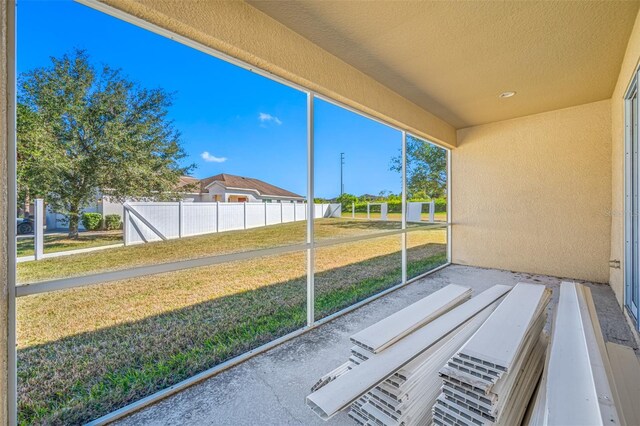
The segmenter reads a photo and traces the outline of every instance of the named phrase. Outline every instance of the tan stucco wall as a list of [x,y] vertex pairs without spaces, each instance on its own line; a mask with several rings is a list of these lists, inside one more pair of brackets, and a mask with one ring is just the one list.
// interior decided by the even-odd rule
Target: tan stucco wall
[[458,147],[452,153],[452,261],[457,263],[552,275],[607,283],[609,275],[610,218],[608,212],[611,200],[611,127],[610,100],[458,130]]
[[344,62],[245,2],[235,1],[192,0],[188,1],[165,0],[101,0],[107,5],[207,46],[292,82],[338,101],[446,146],[455,146],[456,131],[452,126],[394,92],[362,72]]
[[617,83],[611,100],[612,130],[612,180],[611,233],[611,259],[621,260],[621,269],[611,268],[609,281],[621,305],[624,299],[623,290],[624,254],[624,160],[625,134],[624,111],[624,95],[640,59],[640,14],[636,17],[636,21],[633,31],[629,40]]

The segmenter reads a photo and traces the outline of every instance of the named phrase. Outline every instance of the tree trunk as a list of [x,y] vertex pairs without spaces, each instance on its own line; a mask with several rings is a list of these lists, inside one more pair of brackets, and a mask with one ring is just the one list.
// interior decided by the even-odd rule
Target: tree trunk
[[68,238],[73,239],[78,239],[79,214],[79,208],[77,204],[71,204],[69,211],[69,227]]

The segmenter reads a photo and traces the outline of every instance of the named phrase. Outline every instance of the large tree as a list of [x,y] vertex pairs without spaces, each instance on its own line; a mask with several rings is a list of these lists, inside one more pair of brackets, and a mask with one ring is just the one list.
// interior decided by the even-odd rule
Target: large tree
[[186,155],[180,143],[180,136],[166,115],[173,99],[164,89],[147,89],[127,79],[120,70],[105,66],[95,67],[84,50],[77,50],[58,58],[52,58],[50,66],[35,69],[20,76],[17,113],[18,167],[19,196],[23,201],[35,196],[43,197],[52,210],[65,214],[69,222],[69,237],[77,237],[80,212],[95,201],[98,194],[106,194],[119,202],[128,198],[146,198],[163,199],[175,197],[175,188],[180,176],[189,172],[193,166],[182,167],[180,162]]
[[[426,198],[437,198],[446,196],[447,178],[447,157],[446,150],[437,146],[411,136],[407,136],[406,151],[407,185],[407,199]],[[392,159],[390,169],[401,173],[402,169],[402,159],[401,155]]]

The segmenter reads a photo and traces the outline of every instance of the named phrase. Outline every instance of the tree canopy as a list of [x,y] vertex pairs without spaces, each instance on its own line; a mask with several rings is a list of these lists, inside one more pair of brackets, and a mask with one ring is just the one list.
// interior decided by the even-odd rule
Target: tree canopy
[[52,58],[50,66],[35,69],[20,76],[19,81],[17,114],[18,176],[19,197],[23,200],[41,196],[53,210],[68,215],[71,236],[76,236],[80,211],[96,201],[98,194],[105,194],[119,202],[127,198],[146,198],[161,199],[174,198],[176,185],[181,175],[187,174],[194,166],[182,166],[181,161],[186,155],[181,145],[180,135],[168,118],[168,109],[172,103],[172,95],[161,88],[147,89],[126,78],[120,70],[106,66],[94,67],[85,51],[77,50],[58,58]]
[[[446,150],[437,146],[411,136],[407,136],[406,151],[407,185],[407,199],[411,199],[438,198],[446,196],[447,180],[447,155]],[[402,156],[400,155],[391,160],[390,170],[402,173]]]

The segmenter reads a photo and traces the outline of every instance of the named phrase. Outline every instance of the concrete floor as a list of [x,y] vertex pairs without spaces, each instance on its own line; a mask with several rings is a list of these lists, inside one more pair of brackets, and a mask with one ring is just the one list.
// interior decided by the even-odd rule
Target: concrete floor
[[[214,377],[145,409],[119,422],[122,425],[173,425],[177,424],[212,425],[355,425],[343,412],[326,423],[320,419],[304,404],[311,387],[319,377],[343,363],[349,355],[349,336],[427,295],[449,284],[461,284],[473,288],[475,294],[495,284],[515,285],[518,281],[544,284],[555,291],[551,305],[557,303],[559,278],[489,269],[452,265],[269,351],[253,358]],[[633,336],[609,286],[587,283],[591,288],[605,339],[636,348]]]

